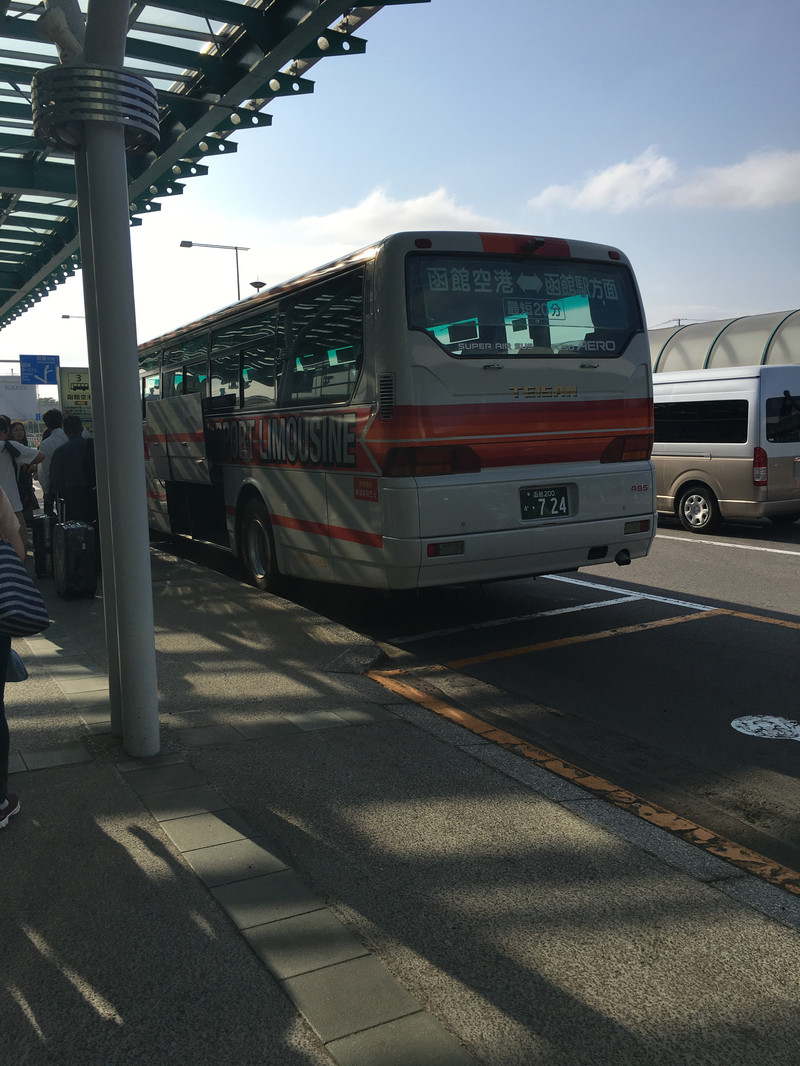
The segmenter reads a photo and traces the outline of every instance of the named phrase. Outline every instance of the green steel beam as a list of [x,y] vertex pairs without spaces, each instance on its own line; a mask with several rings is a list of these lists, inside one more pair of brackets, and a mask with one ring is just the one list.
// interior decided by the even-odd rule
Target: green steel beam
[[[271,124],[271,117],[262,110],[271,99],[313,92],[315,83],[303,75],[319,60],[329,56],[363,53],[367,43],[353,33],[384,7],[430,0],[388,0],[381,5],[354,7],[345,0],[271,0],[241,4],[232,0],[148,0],[131,6],[135,14],[151,8],[197,18],[197,29],[220,47],[216,52],[185,47],[190,34],[169,36],[170,26],[163,24],[167,44],[153,39],[156,33],[143,27],[141,36],[134,18],[126,46],[127,59],[160,69],[138,72],[151,80],[171,79],[184,86],[181,91],[160,92],[161,142],[156,152],[128,158],[131,225],[140,225],[142,215],[160,210],[159,201],[182,192],[185,178],[206,174],[208,157],[237,151],[230,134]],[[0,328],[75,271],[80,261],[76,219],[74,165],[53,161],[61,157],[16,129],[0,137],[0,310]],[[19,100],[0,98],[0,121],[33,124],[26,90],[36,69],[14,61],[0,65],[0,80],[19,90]],[[0,36],[9,41],[38,43],[35,17],[6,18],[4,0],[0,0]],[[227,27],[224,35],[213,31],[210,22]],[[19,48],[19,61],[35,50]],[[14,266],[1,265],[10,258]]]
[[33,136],[21,136],[9,133],[0,132],[0,153],[7,152],[22,153],[34,151],[41,151],[42,147],[40,142]]
[[7,291],[17,291],[24,281],[24,275],[20,272],[12,272],[5,270],[0,270],[0,289]]
[[[77,207],[64,204],[41,203],[19,199],[14,206],[14,214],[21,215],[31,215],[54,218],[77,219]],[[0,200],[0,216],[5,208],[2,200]]]
[[328,29],[324,32],[297,53],[295,59],[317,59],[336,55],[361,54],[366,53],[367,41],[352,35]]
[[25,121],[30,125],[31,117],[31,109],[30,105],[27,101],[20,104],[14,103],[4,98],[0,98],[0,120],[5,119],[20,121]]
[[44,161],[0,158],[0,193],[9,193],[21,195],[34,194],[53,199],[76,197],[74,168],[70,165]]

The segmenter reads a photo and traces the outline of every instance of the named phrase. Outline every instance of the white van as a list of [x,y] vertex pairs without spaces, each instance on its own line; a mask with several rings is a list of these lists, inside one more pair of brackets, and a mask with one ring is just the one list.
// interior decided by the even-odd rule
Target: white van
[[800,365],[771,365],[654,373],[655,435],[653,458],[656,475],[658,512],[676,515],[686,530],[699,533],[715,531],[723,520],[767,517],[776,523],[788,523],[800,518]]

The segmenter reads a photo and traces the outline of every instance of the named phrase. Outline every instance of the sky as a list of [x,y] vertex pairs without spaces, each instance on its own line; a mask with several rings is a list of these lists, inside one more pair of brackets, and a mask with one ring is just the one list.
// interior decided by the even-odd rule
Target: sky
[[[622,248],[630,258],[642,292],[649,327],[800,308],[800,6],[796,0],[670,0],[669,4],[635,0],[557,0],[435,0],[383,9],[361,29],[368,52],[324,59],[311,70],[315,93],[271,102],[272,126],[237,133],[238,152],[210,161],[208,176],[187,180],[183,191],[131,232],[138,340],[145,341],[237,301],[234,251],[180,247],[181,240],[239,246],[241,296],[252,295],[251,281],[275,284],[402,229],[480,229],[597,241]],[[0,359],[26,354],[58,354],[63,365],[86,366],[85,325],[83,315],[82,286],[79,274],[0,333]]]

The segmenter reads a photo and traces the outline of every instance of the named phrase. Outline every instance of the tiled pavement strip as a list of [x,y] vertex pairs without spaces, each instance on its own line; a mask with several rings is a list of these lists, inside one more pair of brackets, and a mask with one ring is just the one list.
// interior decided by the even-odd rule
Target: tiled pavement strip
[[[151,759],[130,759],[117,764],[118,770],[260,959],[341,1066],[379,1063],[383,1066],[406,1066],[410,1063],[435,1066],[475,1066],[475,1060],[336,917],[288,866],[276,857],[242,817],[178,755],[164,754]],[[86,658],[68,649],[69,663],[64,661],[63,649],[45,636],[27,637],[29,648],[48,670],[91,734],[109,733],[108,679]],[[46,750],[11,751],[10,773],[92,762],[92,755],[82,743],[71,742]],[[230,726],[201,725],[202,715],[191,716],[197,725],[178,731],[185,745],[225,743],[265,733],[255,724],[239,732]],[[352,714],[349,721],[332,710],[285,717],[285,731],[298,732],[365,724],[364,710]],[[391,714],[377,704],[367,715],[374,722]],[[275,730],[274,718],[264,728]]]

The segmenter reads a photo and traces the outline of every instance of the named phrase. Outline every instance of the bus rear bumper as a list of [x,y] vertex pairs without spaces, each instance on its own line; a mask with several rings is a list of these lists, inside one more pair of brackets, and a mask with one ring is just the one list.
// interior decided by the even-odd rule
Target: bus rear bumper
[[[656,532],[656,514],[647,514],[587,523],[558,524],[468,536],[414,541],[384,538],[382,563],[388,577],[388,589],[399,589],[507,579],[571,570],[618,561],[619,566],[633,559],[646,557]],[[626,533],[625,528],[633,529],[643,523],[647,525],[647,530]],[[462,545],[463,549],[457,554],[446,554]]]

